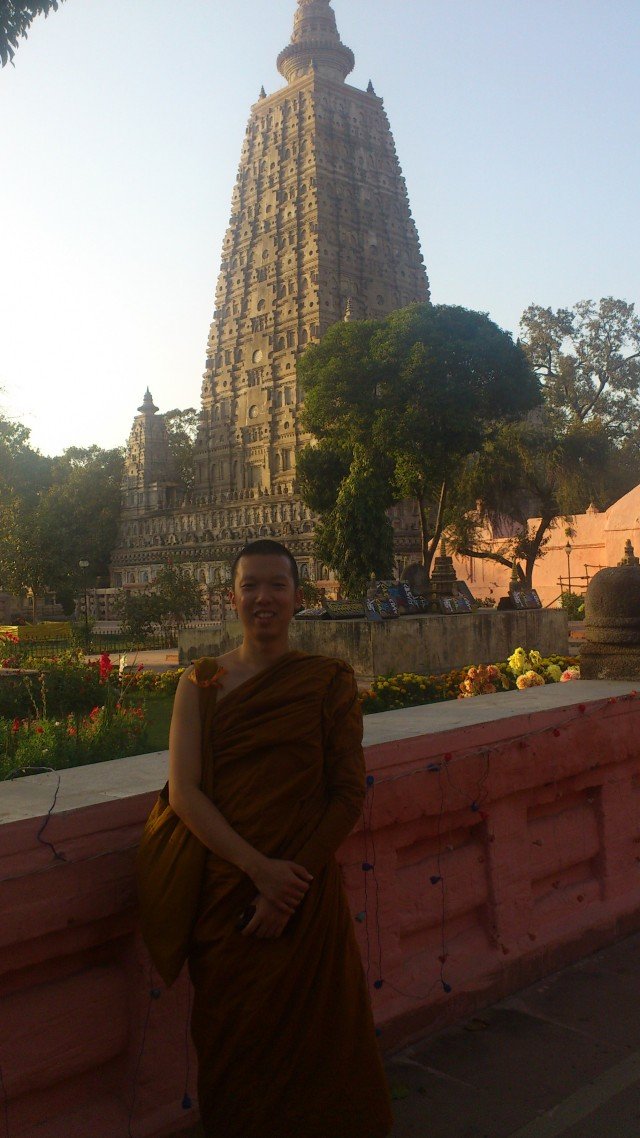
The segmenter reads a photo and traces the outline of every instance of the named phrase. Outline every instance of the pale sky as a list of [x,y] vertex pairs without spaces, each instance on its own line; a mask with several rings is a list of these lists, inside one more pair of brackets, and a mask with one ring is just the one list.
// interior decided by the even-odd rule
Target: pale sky
[[[269,94],[283,85],[274,60],[291,35],[296,0],[66,0],[57,13],[37,19],[10,66],[0,71],[0,389],[0,408],[30,426],[33,444],[50,455],[72,445],[122,445],[147,385],[161,410],[197,405],[221,251],[246,122],[263,83]],[[531,303],[555,307],[609,295],[640,303],[640,243],[637,223],[640,177],[638,62],[640,7],[638,0],[332,0],[341,36],[357,57],[352,85],[365,88],[369,78],[385,101],[419,233],[435,301],[479,309],[516,334],[521,312]]]

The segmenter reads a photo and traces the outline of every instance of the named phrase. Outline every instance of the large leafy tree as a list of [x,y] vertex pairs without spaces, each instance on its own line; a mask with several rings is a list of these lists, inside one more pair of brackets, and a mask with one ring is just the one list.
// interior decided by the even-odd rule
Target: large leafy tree
[[[503,429],[466,468],[450,532],[456,552],[510,564],[515,560],[520,578],[530,585],[536,560],[543,555],[553,529],[595,501],[603,508],[637,484],[640,478],[640,323],[632,304],[608,296],[598,301],[581,301],[571,309],[554,310],[532,304],[521,317],[522,346],[541,380],[544,404],[528,421]],[[507,517],[514,535],[497,546],[486,538],[487,528]],[[530,525],[530,516],[539,520]]]
[[34,19],[39,15],[47,16],[51,11],[57,11],[59,4],[64,0],[0,0],[0,64],[4,66],[13,59],[21,38],[26,38],[29,29]]
[[78,582],[78,561],[89,560],[88,576],[92,582],[103,581],[107,577],[111,552],[116,543],[120,508],[120,492],[123,468],[123,452],[121,448],[106,450],[94,445],[87,448],[70,448],[52,462],[52,484],[41,500],[42,524],[59,534],[60,554],[68,584],[73,588]]
[[522,345],[542,381],[546,405],[571,422],[589,422],[597,419],[606,427],[615,441],[620,442],[640,429],[640,321],[632,303],[606,296],[598,302],[587,300],[575,304],[573,308],[554,310],[531,304],[521,318]]
[[111,550],[115,543],[120,505],[120,487],[123,457],[120,450],[104,450],[98,447],[70,448],[57,458],[47,458],[31,447],[27,429],[0,415],[0,586],[16,595],[26,591],[37,597],[47,589],[55,589],[61,598],[70,597],[81,585],[84,576],[78,561],[89,560],[87,580],[93,584],[106,576]]
[[[547,414],[537,414],[517,423],[504,425],[468,463],[456,487],[450,513],[447,535],[453,549],[459,555],[491,560],[510,567],[515,563],[520,580],[530,588],[535,564],[544,553],[553,529],[561,518],[569,519],[584,503],[601,495],[610,454],[610,439],[599,423],[574,423],[568,426],[557,417]],[[497,544],[488,538],[488,534],[497,531],[506,535]],[[528,519],[533,516],[537,519],[534,525]]]
[[[298,373],[306,392],[305,423],[325,449],[317,473],[333,447],[337,457],[350,453],[353,462],[358,448],[365,448],[372,466],[378,467],[379,510],[394,499],[413,498],[420,516],[423,564],[429,569],[446,521],[446,512],[451,492],[468,457],[478,452],[500,423],[519,418],[540,402],[539,384],[523,351],[485,315],[458,307],[415,304],[391,314],[385,320],[335,324],[318,344],[311,346],[299,362]],[[311,506],[324,491],[314,481],[313,460],[303,460],[302,494]],[[346,547],[352,539],[347,525],[340,537]],[[357,465],[347,477],[357,481]],[[334,506],[345,482],[339,481]]]

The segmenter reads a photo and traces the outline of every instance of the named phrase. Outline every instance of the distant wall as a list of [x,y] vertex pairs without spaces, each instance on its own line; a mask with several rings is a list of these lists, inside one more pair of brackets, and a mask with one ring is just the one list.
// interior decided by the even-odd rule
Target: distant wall
[[[640,926],[640,700],[629,685],[581,681],[366,717],[366,762],[372,777],[362,823],[339,854],[383,1045],[389,1050],[415,1035],[451,1022]],[[162,1138],[194,1123],[195,1111],[181,1107],[186,1081],[185,1042],[189,997],[185,975],[168,993],[158,984],[138,934],[133,873],[135,851],[145,817],[166,774],[166,754],[127,759],[0,784],[0,1114],[8,1122],[8,1138]],[[187,1086],[194,1095],[193,1056]]]
[[[468,665],[505,660],[517,646],[540,651],[543,655],[568,652],[568,629],[566,613],[561,610],[532,610],[508,612],[483,611],[452,616],[436,615],[408,617],[377,623],[362,620],[292,621],[290,639],[292,647],[306,652],[343,658],[352,665],[357,675],[368,676],[405,671],[427,674],[437,674]],[[233,620],[222,626],[209,629],[186,629],[179,634],[180,662],[184,664],[203,655],[215,656],[238,645],[242,637],[240,622]]]

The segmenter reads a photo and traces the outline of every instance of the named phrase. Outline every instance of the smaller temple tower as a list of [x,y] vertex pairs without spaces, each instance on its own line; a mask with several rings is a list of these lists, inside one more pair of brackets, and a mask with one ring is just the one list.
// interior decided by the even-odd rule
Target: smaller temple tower
[[164,508],[175,503],[176,492],[179,488],[173,458],[171,454],[164,417],[157,415],[158,410],[148,387],[134,420],[127,446],[122,487],[123,493],[123,507],[124,511],[146,512]]
[[113,556],[112,567],[112,584],[117,587],[129,584],[146,584],[156,573],[142,572],[128,573],[120,568],[131,560],[131,549],[141,550],[136,560],[146,562],[157,561],[156,571],[163,559],[143,553],[144,546],[158,546],[158,515],[179,506],[184,495],[182,486],[177,477],[164,417],[159,415],[148,387],[134,420],[127,445],[122,483],[122,509],[118,547]]

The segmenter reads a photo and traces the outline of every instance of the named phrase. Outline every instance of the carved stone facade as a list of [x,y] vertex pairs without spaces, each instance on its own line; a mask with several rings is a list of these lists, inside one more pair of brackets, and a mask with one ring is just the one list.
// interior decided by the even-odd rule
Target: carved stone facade
[[[278,67],[288,85],[267,98],[263,90],[249,117],[224,245],[202,388],[202,408],[196,447],[195,489],[182,502],[168,465],[159,419],[149,406],[135,422],[129,445],[121,539],[113,559],[113,584],[139,584],[171,554],[199,569],[210,584],[224,579],[225,566],[244,541],[266,535],[286,540],[308,576],[323,575],[312,554],[313,516],[296,494],[296,454],[308,439],[300,424],[303,396],[296,380],[296,358],[337,320],[378,316],[429,296],[428,283],[405,186],[383,104],[370,83],[366,93],[344,82],[354,65],[353,53],[340,40],[330,0],[298,0],[291,43],[279,54]],[[400,545],[413,544],[407,532]]]

